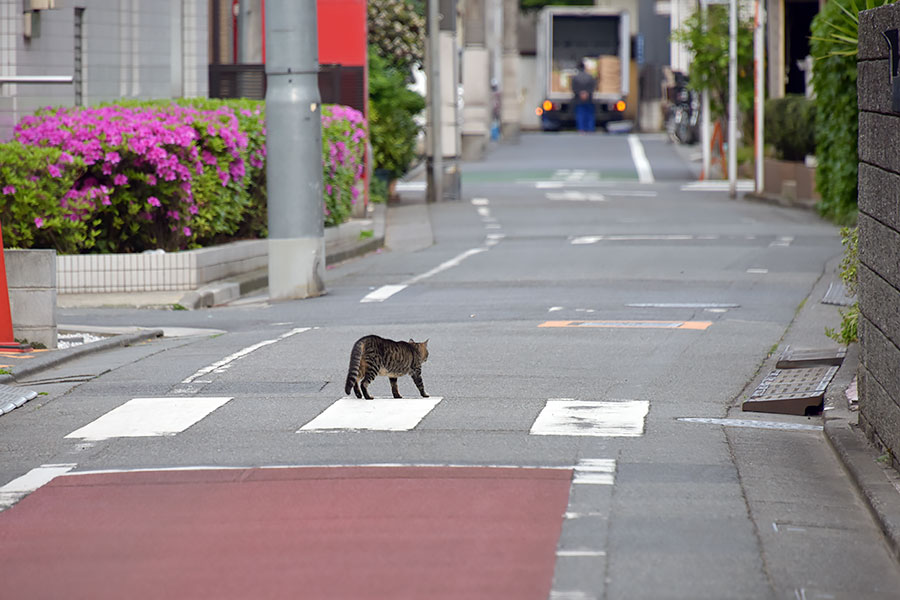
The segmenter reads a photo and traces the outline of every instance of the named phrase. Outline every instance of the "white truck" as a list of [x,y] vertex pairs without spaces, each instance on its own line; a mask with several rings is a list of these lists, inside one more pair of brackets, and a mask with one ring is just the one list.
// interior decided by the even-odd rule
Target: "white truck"
[[542,92],[543,99],[536,109],[544,131],[571,128],[574,124],[574,110],[571,78],[576,74],[579,61],[583,61],[588,72],[596,78],[598,84],[593,97],[597,124],[601,125],[623,120],[629,94],[631,54],[630,20],[628,11],[593,7],[548,6],[541,10],[538,18],[536,43],[537,84]]

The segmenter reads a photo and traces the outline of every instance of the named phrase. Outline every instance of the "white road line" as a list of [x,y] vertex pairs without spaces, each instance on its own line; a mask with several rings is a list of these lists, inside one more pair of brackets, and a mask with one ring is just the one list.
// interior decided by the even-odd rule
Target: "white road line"
[[770,271],[769,270],[764,268],[750,268],[745,271],[749,274],[766,274]]
[[412,429],[441,401],[443,397],[428,397],[430,398],[375,399],[371,400],[351,398],[342,398],[331,405],[311,421],[300,428],[297,432],[312,431],[358,430],[393,431],[407,431]]
[[654,183],[655,180],[652,172],[651,167],[639,138],[636,134],[628,134],[628,141],[632,156],[633,161],[637,170],[640,183]]
[[573,484],[604,485],[613,485],[615,480],[616,462],[614,459],[581,459],[574,470]]
[[248,355],[258,349],[270,345],[297,334],[310,330],[310,327],[302,327],[293,329],[277,338],[263,341],[245,348],[218,361],[210,365],[199,370],[181,382],[183,384],[189,384],[201,377],[212,372],[220,373],[227,369],[233,362]]
[[[420,468],[468,468],[540,470],[570,470],[574,468],[569,465],[529,465],[495,464],[432,463],[416,462],[399,463],[346,463],[320,464],[310,463],[275,465],[232,465],[228,466],[216,465],[206,465],[163,467],[146,467],[126,469],[108,469],[88,470],[62,474],[66,476],[71,476],[149,472],[213,471],[220,470],[264,470],[322,468],[401,468],[405,467]],[[590,513],[584,516],[595,516]]]
[[143,437],[170,436],[185,430],[231,400],[233,397],[183,398],[161,397],[159,398],[135,398],[103,415],[94,421],[65,436],[67,438],[75,438],[94,441],[125,437]]
[[364,303],[373,302],[381,302],[401,291],[407,287],[429,278],[448,269],[455,267],[471,256],[487,251],[488,247],[481,247],[468,250],[424,273],[406,280],[400,284],[388,285],[383,286],[366,295],[360,302]]
[[73,463],[67,464],[46,464],[33,469],[21,476],[0,487],[0,511],[5,510],[29,494],[48,483],[56,477],[65,474],[77,465]]
[[[704,180],[689,183],[681,186],[681,191],[708,191],[721,192],[729,190],[729,182],[726,180]],[[755,181],[748,179],[739,179],[736,183],[736,187],[737,191],[755,191]]]
[[691,423],[712,424],[730,427],[736,427],[766,429],[796,431],[823,431],[823,425],[814,425],[803,423],[797,423],[774,421],[761,421],[749,419],[710,418],[691,417],[684,417],[677,420]]
[[601,557],[606,556],[606,552],[601,550],[579,549],[575,549],[573,550],[559,550],[556,552],[556,556],[561,558],[584,557]]
[[562,399],[549,399],[533,424],[530,433],[534,435],[585,436],[610,437],[638,437],[643,435],[644,421],[649,409],[649,402],[637,400],[603,401],[580,401],[564,398]]
[[476,198],[472,198],[471,203],[475,206],[486,206],[489,204],[489,200],[486,198],[482,198],[478,197]]
[[[634,235],[599,235],[579,236],[572,239],[571,245],[581,245],[592,244],[601,241],[690,241],[698,238],[694,235],[678,234],[638,234]],[[719,236],[707,236],[702,239],[717,239]]]

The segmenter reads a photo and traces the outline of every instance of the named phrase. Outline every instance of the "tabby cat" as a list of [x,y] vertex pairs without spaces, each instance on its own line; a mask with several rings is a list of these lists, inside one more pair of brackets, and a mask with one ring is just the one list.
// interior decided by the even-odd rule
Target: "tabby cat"
[[401,398],[397,385],[397,379],[401,376],[410,374],[422,397],[427,397],[421,375],[421,366],[428,358],[427,340],[423,342],[416,342],[411,339],[407,342],[390,340],[374,335],[368,335],[357,340],[352,348],[348,373],[345,386],[345,393],[349,395],[352,388],[357,398],[373,399],[366,388],[379,375],[389,377],[393,398]]

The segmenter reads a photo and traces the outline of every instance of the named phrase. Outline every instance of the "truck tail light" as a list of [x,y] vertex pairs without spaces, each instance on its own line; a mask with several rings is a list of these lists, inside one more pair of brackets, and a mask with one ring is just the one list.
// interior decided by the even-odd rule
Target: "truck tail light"
[[626,108],[626,102],[623,100],[619,100],[615,105],[615,109],[619,112],[624,112]]
[[542,108],[541,107],[537,107],[535,110],[535,114],[540,117],[543,113],[544,112]]
[[550,100],[545,100],[542,105],[543,110],[545,111],[549,111],[554,109],[555,108],[553,104]]

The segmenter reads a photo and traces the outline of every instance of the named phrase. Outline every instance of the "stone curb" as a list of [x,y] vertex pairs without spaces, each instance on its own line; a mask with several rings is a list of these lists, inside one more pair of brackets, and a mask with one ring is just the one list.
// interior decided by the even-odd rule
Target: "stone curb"
[[858,366],[858,347],[853,345],[854,352],[849,352],[836,377],[826,394],[826,406],[832,408],[824,413],[824,430],[825,436],[859,492],[860,496],[883,533],[886,542],[896,560],[900,561],[900,490],[887,478],[893,466],[882,466],[877,462],[878,452],[857,425],[858,413],[849,411],[845,392]]
[[0,383],[7,384],[14,382],[21,378],[52,368],[70,360],[94,353],[121,347],[129,346],[146,340],[164,336],[162,329],[148,329],[135,333],[119,335],[106,339],[60,350],[54,350],[40,354],[25,364],[14,368],[11,374],[0,375]]

